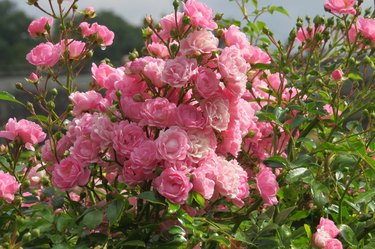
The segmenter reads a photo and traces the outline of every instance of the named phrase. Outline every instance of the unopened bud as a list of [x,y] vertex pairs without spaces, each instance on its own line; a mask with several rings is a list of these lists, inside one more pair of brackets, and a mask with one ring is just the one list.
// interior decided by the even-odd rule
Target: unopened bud
[[142,95],[138,93],[139,94],[134,94],[132,97],[132,99],[136,102],[144,102],[144,99]]
[[53,96],[57,96],[58,94],[58,90],[55,88],[54,87],[51,91],[51,95]]
[[29,77],[28,80],[32,83],[37,83],[39,81],[39,77],[36,73],[32,72]]
[[83,14],[89,18],[95,18],[96,16],[96,12],[94,8],[92,7],[88,7],[84,9]]
[[173,3],[174,10],[177,11],[179,6],[179,0],[174,0]]
[[119,99],[122,95],[122,94],[120,90],[118,90],[116,91],[116,95]]
[[55,109],[55,103],[52,101],[48,101],[46,105],[46,106],[48,110],[52,110]]
[[23,90],[23,86],[22,83],[18,82],[15,84],[16,88],[16,89],[21,90]]
[[214,16],[214,21],[218,21],[222,19],[223,15],[223,13],[216,13],[215,18]]
[[339,81],[341,80],[343,76],[343,71],[342,73],[341,69],[336,69],[332,72],[331,76],[335,81]]
[[145,26],[149,26],[153,24],[153,20],[151,16],[147,15],[144,19],[144,24]]
[[190,24],[191,22],[190,17],[188,16],[184,16],[183,19],[183,25],[185,25],[185,26]]
[[30,5],[33,5],[39,1],[37,0],[28,0],[28,2],[26,2]]
[[31,102],[27,102],[26,106],[28,110],[32,111],[33,110],[34,110],[33,104]]

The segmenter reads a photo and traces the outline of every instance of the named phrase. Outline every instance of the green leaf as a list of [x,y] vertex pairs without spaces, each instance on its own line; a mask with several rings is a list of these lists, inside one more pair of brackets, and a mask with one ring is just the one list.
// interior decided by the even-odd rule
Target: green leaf
[[170,234],[175,235],[185,236],[186,232],[185,231],[182,227],[175,225],[176,226],[172,226],[168,231]]
[[312,237],[312,234],[310,226],[308,224],[304,224],[304,227],[307,237],[310,238]]
[[18,101],[14,96],[9,93],[5,91],[0,91],[0,100],[3,100],[16,103],[21,105],[25,106],[22,102]]
[[147,192],[142,192],[142,193],[138,195],[138,198],[146,200],[152,203],[161,205],[165,205],[166,204],[156,198],[155,193],[152,191],[145,191]]
[[289,171],[286,176],[286,182],[287,180],[290,184],[291,183],[295,182],[299,180],[303,177],[307,176],[311,174],[311,171],[309,169],[305,168],[296,168]]
[[118,199],[114,199],[111,203],[107,208],[107,217],[110,225],[112,225],[118,222],[121,217],[126,205],[126,204],[125,200]]
[[354,199],[354,203],[369,203],[369,202],[374,200],[375,192],[375,191],[368,191],[361,193],[357,195]]
[[252,2],[256,10],[258,7],[258,0],[252,0]]
[[103,212],[97,209],[91,209],[93,210],[89,212],[83,217],[82,224],[86,226],[90,229],[93,229],[100,224],[101,224],[103,217]]
[[48,123],[48,117],[43,115],[36,115],[36,117],[34,116],[30,116],[26,119],[34,121],[39,121],[39,120],[45,123]]
[[144,241],[136,240],[130,240],[132,241],[127,241],[121,244],[124,246],[131,246],[140,247],[144,247],[145,249],[146,245]]
[[0,167],[3,166],[7,167],[7,169],[10,165],[6,158],[2,156],[0,156]]
[[266,64],[256,63],[258,64],[254,64],[251,68],[252,69],[257,69],[264,70],[273,68],[270,66],[272,65]]
[[295,207],[290,207],[283,210],[279,213],[277,215],[275,219],[275,223],[277,224],[281,224],[282,223],[288,218],[291,213],[296,207],[294,206]]
[[339,227],[338,227],[340,231],[340,236],[344,238],[344,240],[352,246],[356,246],[358,244],[358,240],[357,242],[355,234],[353,231],[348,225],[342,224],[343,225],[339,225]]
[[262,162],[268,167],[273,168],[284,168],[287,164],[287,163],[286,159],[280,156],[272,156]]
[[172,214],[177,212],[180,208],[180,205],[179,204],[175,204],[168,201],[167,200],[168,206],[168,213]]
[[299,127],[306,119],[303,115],[298,114],[291,122],[290,127],[291,129]]
[[194,199],[197,204],[198,204],[200,208],[203,208],[205,204],[205,200],[202,195],[194,191],[195,192],[192,192],[193,199]]
[[361,76],[359,74],[355,73],[349,73],[347,77],[347,78],[352,80],[361,81],[363,80]]

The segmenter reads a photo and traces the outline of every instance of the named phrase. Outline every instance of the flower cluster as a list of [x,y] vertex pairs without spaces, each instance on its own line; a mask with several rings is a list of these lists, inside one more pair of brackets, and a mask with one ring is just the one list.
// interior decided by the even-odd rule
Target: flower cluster
[[343,248],[342,244],[339,240],[334,238],[340,233],[340,231],[336,226],[333,221],[329,220],[330,219],[321,218],[320,221],[319,225],[317,227],[317,231],[313,236],[313,241],[314,245],[320,248],[329,249],[341,249]]

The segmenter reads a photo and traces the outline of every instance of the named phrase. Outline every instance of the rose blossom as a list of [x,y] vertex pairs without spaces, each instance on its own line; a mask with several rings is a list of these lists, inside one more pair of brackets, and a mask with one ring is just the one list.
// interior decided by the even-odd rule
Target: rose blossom
[[174,124],[175,120],[176,112],[176,105],[170,102],[165,98],[158,97],[154,99],[147,99],[143,104],[142,108],[140,112],[140,116],[143,123],[152,126],[159,127],[163,128]]
[[157,148],[155,142],[152,140],[145,140],[145,141],[133,150],[130,155],[130,160],[133,165],[138,165],[142,166],[143,172],[147,175],[151,174],[155,169],[157,165],[158,162],[157,157]]
[[211,98],[202,102],[202,109],[206,118],[207,118],[208,124],[215,129],[219,131],[223,131],[227,129],[228,128],[228,124],[230,120],[229,105],[229,101],[225,99],[221,98]]
[[177,107],[176,118],[176,123],[180,126],[186,128],[202,128],[205,126],[206,122],[202,112],[192,105],[191,105],[182,104]]
[[190,147],[190,142],[187,134],[182,128],[175,126],[171,126],[167,131],[161,131],[160,135],[155,141],[157,148],[158,154],[161,159],[173,162],[177,160],[184,160]]
[[229,47],[234,45],[241,49],[241,50],[246,48],[250,46],[250,44],[245,34],[246,33],[241,32],[238,26],[232,25],[229,28],[224,31],[224,36],[225,44]]
[[358,30],[362,35],[364,37],[371,40],[372,43],[375,43],[375,19],[359,17],[357,21],[357,24]]
[[96,34],[98,38],[98,43],[102,46],[109,46],[113,44],[113,42],[115,34],[105,26],[104,25],[100,25],[97,23],[90,24],[86,22],[82,22],[79,26],[81,29],[83,37],[88,37],[92,35]]
[[66,44],[64,40],[63,39],[60,43],[62,50],[65,50],[67,44],[67,50],[69,53],[69,59],[76,60],[78,60],[83,52],[86,46],[86,43],[79,41],[74,40],[72,39],[68,39]]
[[42,43],[33,48],[26,56],[27,61],[31,64],[35,66],[47,66],[51,67],[55,65],[59,60],[60,58],[60,54],[61,50],[60,45],[55,45],[50,42],[45,42],[47,43]]
[[90,170],[81,163],[70,157],[60,160],[60,163],[54,165],[52,175],[52,183],[58,188],[62,191],[67,191],[79,185],[81,186],[86,185],[89,179],[90,175]]
[[93,90],[86,92],[73,92],[69,97],[73,104],[73,112],[76,116],[80,114],[85,111],[101,110],[105,110],[104,106],[109,106],[109,103],[106,103],[106,102],[101,95],[101,94]]
[[356,14],[356,10],[354,9],[354,5],[356,1],[357,0],[326,0],[325,5],[324,3],[324,8],[329,11],[336,14],[350,14],[354,15]]
[[166,84],[170,84],[173,87],[180,88],[186,85],[196,73],[197,63],[195,59],[189,59],[183,56],[179,56],[181,57],[175,57],[177,58],[167,60],[165,67],[162,73],[161,81]]
[[330,239],[332,240],[328,240],[324,248],[325,249],[343,249],[343,246],[341,242],[337,239]]
[[178,204],[184,204],[188,197],[189,192],[192,188],[192,183],[190,183],[189,179],[186,175],[184,171],[178,171],[171,168],[167,168],[162,172],[160,176],[153,181],[153,185],[161,195],[167,198],[170,202]]
[[100,145],[95,143],[91,140],[83,136],[79,137],[75,141],[73,145],[70,149],[70,153],[71,157],[75,159],[79,162],[86,165],[97,161],[98,160],[97,156],[100,150]]
[[202,29],[203,30],[198,30],[194,31],[191,33],[184,39],[181,42],[180,50],[183,54],[188,55],[196,55],[210,53],[218,48],[219,41],[210,31]]
[[91,69],[92,75],[95,80],[99,85],[108,89],[114,88],[113,87],[114,83],[113,82],[121,80],[124,76],[124,68],[122,67],[118,68],[114,68],[110,66],[107,64],[103,63],[98,66],[94,63],[93,62]]
[[313,234],[312,238],[313,244],[314,245],[320,248],[325,248],[326,245],[329,240],[332,240],[332,238],[329,234],[329,233],[323,230],[318,230],[317,232]]
[[147,49],[149,53],[153,56],[158,57],[156,58],[167,59],[171,56],[170,55],[168,49],[164,44],[156,42],[152,42],[152,43],[147,45]]
[[[170,37],[171,39],[171,31],[176,31],[180,33],[181,33],[186,30],[183,30],[182,29],[183,25],[183,21],[182,21],[184,14],[180,12],[176,12],[177,19],[176,21],[175,14],[175,13],[172,13],[163,17],[160,21],[161,30],[159,33],[160,37],[163,39],[168,40]],[[177,22],[177,26],[176,28],[176,24]],[[188,27],[184,28],[186,29]]]
[[122,121],[114,126],[113,139],[113,147],[118,155],[123,156],[130,156],[131,152],[142,143],[146,138],[145,134],[142,128],[135,123],[130,123],[127,121]]
[[195,78],[195,82],[196,88],[199,94],[204,98],[208,98],[217,94],[220,90],[220,82],[215,72],[208,68],[204,67],[199,67],[198,72]]
[[199,161],[203,160],[211,151],[215,151],[215,150],[217,146],[217,141],[216,136],[212,128],[208,127],[207,127],[203,129],[190,129],[187,131],[191,146],[188,152],[188,156],[191,161],[195,163],[199,163]]
[[207,200],[211,199],[214,193],[215,187],[215,168],[207,165],[203,165],[195,169],[193,173],[192,174],[193,179],[192,177],[193,190],[199,193],[200,194]]
[[29,34],[33,37],[36,38],[47,33],[47,25],[50,27],[52,27],[53,23],[53,19],[52,18],[42,17],[40,19],[32,21],[29,26],[28,29]]
[[11,203],[14,199],[14,195],[18,190],[21,184],[20,184],[16,181],[15,177],[11,175],[0,170],[0,198],[4,199],[6,202]]
[[319,225],[318,224],[317,229],[319,229],[327,231],[332,238],[336,237],[340,232],[340,231],[336,226],[332,220],[321,217]]
[[296,39],[299,43],[303,43],[308,38],[311,40],[313,40],[315,33],[319,32],[319,33],[323,32],[324,28],[323,26],[318,26],[316,29],[314,25],[311,25],[311,32],[308,32],[308,28],[306,27],[305,27],[298,29]]
[[26,149],[34,151],[34,147],[32,145],[42,142],[45,139],[46,135],[40,126],[34,122],[23,119],[17,122],[16,118],[10,118],[5,126],[5,130],[0,131],[0,137],[5,138],[9,140],[15,140],[18,136],[25,145]]
[[152,84],[153,84],[158,87],[161,87],[165,85],[165,83],[161,81],[161,78],[163,70],[165,66],[165,61],[161,59],[152,58],[152,60],[149,60],[143,68],[142,72],[147,78],[151,80]]
[[276,177],[269,168],[263,168],[256,176],[256,178],[257,188],[265,204],[270,205],[276,205],[278,202],[276,195],[279,188],[278,182],[276,181]]
[[342,73],[341,69],[336,69],[332,72],[331,76],[335,81],[339,81],[341,80],[343,76],[343,71]]
[[186,15],[190,17],[191,24],[196,27],[206,28],[207,29],[212,30],[217,28],[217,23],[213,20],[212,15],[212,11],[206,4],[199,2],[195,0],[188,0],[184,5],[184,10]]

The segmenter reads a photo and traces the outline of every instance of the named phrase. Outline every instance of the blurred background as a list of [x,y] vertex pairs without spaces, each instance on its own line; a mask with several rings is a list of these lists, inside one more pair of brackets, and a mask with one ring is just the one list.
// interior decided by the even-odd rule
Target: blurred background
[[[109,47],[104,51],[100,50],[94,52],[93,62],[98,63],[104,58],[110,58],[113,64],[117,66],[121,65],[123,57],[135,48],[139,51],[142,47],[141,27],[144,15],[151,15],[156,22],[164,15],[169,14],[173,9],[171,0],[83,0],[78,3],[80,11],[89,6],[93,6],[98,14],[95,21],[106,26],[115,32],[116,37],[113,45]],[[46,15],[33,6],[28,5],[26,0],[0,0],[0,91],[7,91],[16,96],[17,99],[23,99],[24,95],[15,89],[15,82],[25,82],[24,78],[28,76],[35,68],[29,65],[25,59],[26,54],[41,41],[30,38],[27,32],[28,24],[35,19]],[[289,33],[295,24],[297,17],[309,15],[313,17],[318,14],[328,16],[323,7],[325,0],[258,0],[260,7],[270,5],[283,6],[289,13],[289,17],[276,12],[272,15],[268,14],[263,15],[260,20],[265,22],[274,33],[276,38],[282,41],[286,40]],[[224,18],[233,18],[241,20],[242,16],[238,7],[233,1],[225,0],[200,0],[212,8],[215,13],[219,12],[224,14]],[[0,101],[0,126],[11,116],[27,117],[29,113],[25,108],[8,102]],[[86,86],[91,80],[88,69],[79,80]],[[374,0],[364,0],[365,7],[373,6]],[[40,1],[40,5],[47,4],[46,0]],[[250,11],[252,6],[248,4]]]

